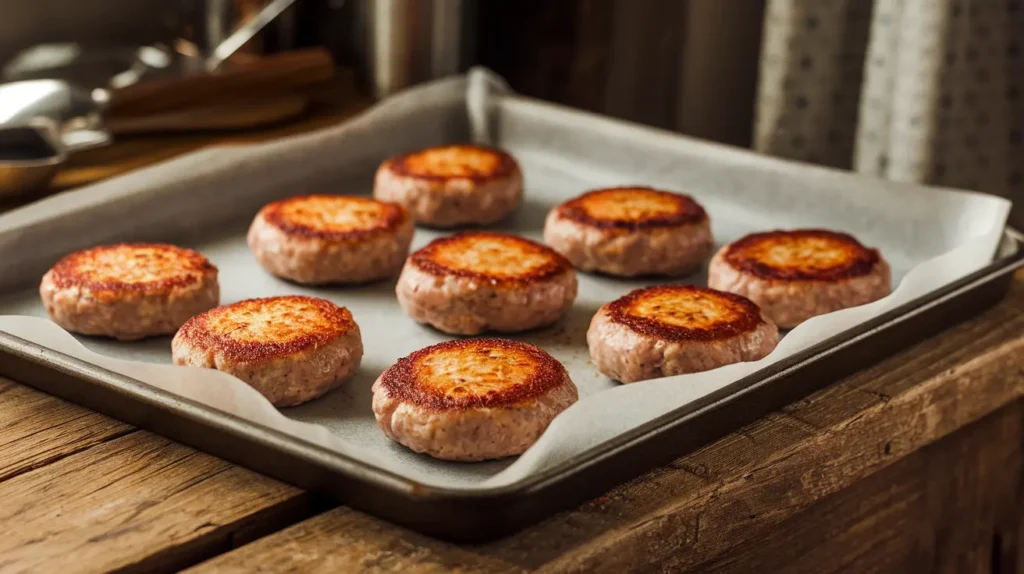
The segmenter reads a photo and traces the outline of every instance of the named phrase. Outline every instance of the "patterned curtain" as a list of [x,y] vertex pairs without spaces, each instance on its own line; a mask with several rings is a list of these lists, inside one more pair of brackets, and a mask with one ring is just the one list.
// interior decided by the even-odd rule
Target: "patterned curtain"
[[1024,0],[768,0],[766,13],[756,115],[754,145],[761,152],[834,166],[897,180],[931,183],[990,192],[1015,199],[1018,222],[1024,205],[1024,100],[1021,95],[1024,81]]

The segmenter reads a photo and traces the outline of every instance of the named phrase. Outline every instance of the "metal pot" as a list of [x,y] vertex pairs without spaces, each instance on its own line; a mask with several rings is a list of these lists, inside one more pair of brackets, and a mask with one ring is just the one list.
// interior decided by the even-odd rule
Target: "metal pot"
[[383,97],[409,86],[425,81],[462,72],[472,65],[475,46],[476,2],[460,0],[354,0],[352,35],[357,45],[357,66],[376,97]]

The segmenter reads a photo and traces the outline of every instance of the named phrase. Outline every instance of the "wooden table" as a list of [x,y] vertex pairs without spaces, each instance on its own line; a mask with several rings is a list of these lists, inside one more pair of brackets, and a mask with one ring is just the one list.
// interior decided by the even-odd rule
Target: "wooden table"
[[[1010,297],[984,315],[956,327],[580,507],[506,539],[481,546],[458,546],[430,539],[343,507],[334,507],[302,491],[14,382],[0,378],[0,572],[170,571],[193,566],[192,572],[464,572],[515,571],[582,572],[677,571],[904,572],[1024,572],[1024,274],[1017,275]],[[139,140],[81,157],[60,180],[66,184],[112,174],[218,140],[184,137],[171,140]],[[279,130],[296,131],[344,118],[350,109]],[[235,142],[264,138],[262,133],[235,136]]]

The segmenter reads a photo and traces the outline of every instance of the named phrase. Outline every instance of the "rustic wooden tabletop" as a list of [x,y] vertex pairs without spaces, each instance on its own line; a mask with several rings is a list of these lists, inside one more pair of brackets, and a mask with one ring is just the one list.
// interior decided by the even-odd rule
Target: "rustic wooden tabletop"
[[[344,507],[336,507],[305,492],[9,380],[0,380],[0,572],[172,571],[191,567],[193,572],[449,572],[531,571],[574,572],[682,571],[899,572],[1024,572],[1024,274],[1017,274],[1010,296],[995,308],[588,503],[498,542],[470,547],[436,541]],[[226,139],[182,136],[170,139],[142,138],[79,157],[58,179],[65,187],[103,177]],[[337,121],[352,112],[348,108],[268,131],[231,136],[229,141],[250,141]]]

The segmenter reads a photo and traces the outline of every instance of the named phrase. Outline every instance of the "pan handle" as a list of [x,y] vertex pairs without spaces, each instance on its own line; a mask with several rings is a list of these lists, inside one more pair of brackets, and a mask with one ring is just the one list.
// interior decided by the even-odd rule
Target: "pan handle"
[[230,57],[247,42],[253,38],[256,34],[293,4],[296,0],[271,0],[263,9],[213,49],[212,53],[204,63],[207,71],[215,71]]
[[102,127],[98,114],[90,114],[90,115],[70,120],[62,126],[60,137],[61,150],[66,154],[73,153],[107,145],[113,141],[110,133]]

